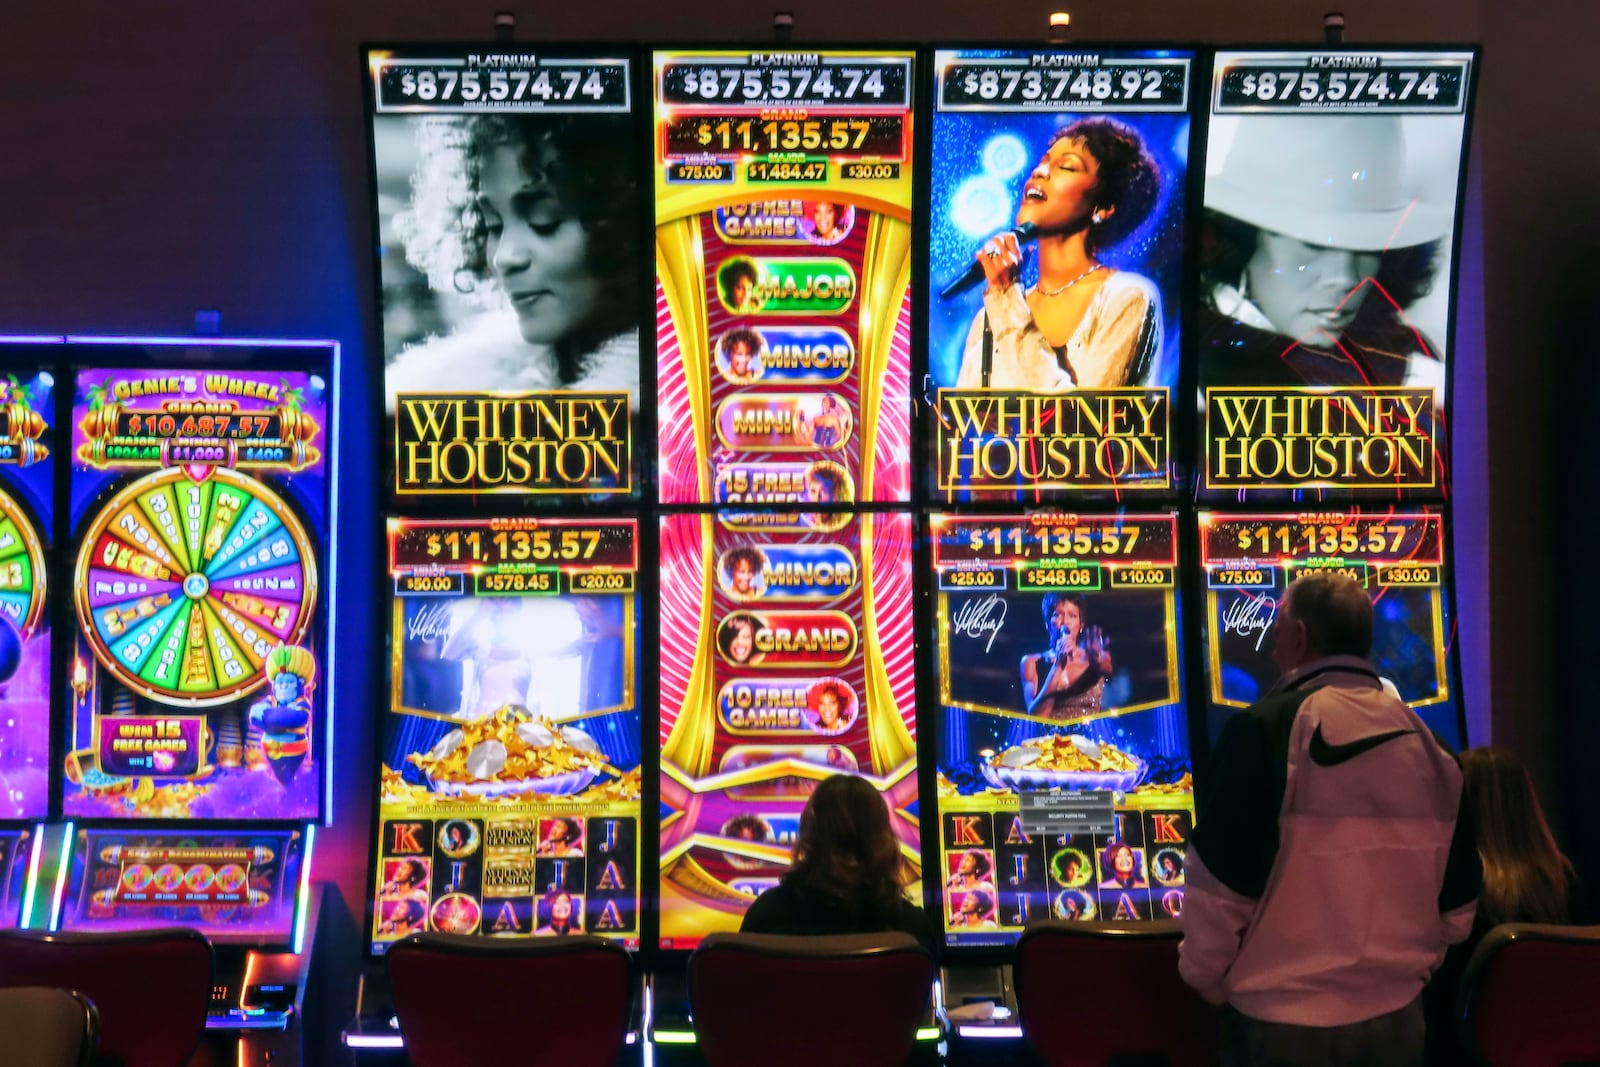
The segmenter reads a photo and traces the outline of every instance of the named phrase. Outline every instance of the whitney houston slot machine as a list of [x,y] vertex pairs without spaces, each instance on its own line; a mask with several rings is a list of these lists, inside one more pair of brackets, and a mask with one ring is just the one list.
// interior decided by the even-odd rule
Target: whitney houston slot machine
[[1291,580],[1309,571],[1332,570],[1355,578],[1371,593],[1374,610],[1373,662],[1379,673],[1439,736],[1458,749],[1465,742],[1452,610],[1449,411],[1455,281],[1467,127],[1477,55],[1474,51],[1342,47],[1304,51],[1217,51],[1211,75],[1195,344],[1200,410],[1197,483],[1198,583],[1208,680],[1208,732],[1214,740],[1234,711],[1252,703],[1275,682],[1270,631]]
[[[645,247],[636,62],[628,48],[488,44],[369,47],[364,55],[379,251],[387,507],[382,610],[387,633],[376,808],[365,934],[369,964],[346,1047],[369,1054],[404,1048],[381,964],[389,946],[417,932],[438,932],[488,938],[607,937],[637,951],[646,926],[640,876],[648,867],[642,708],[654,683],[641,671],[641,577],[654,539],[641,517],[641,326],[649,312],[639,249]],[[638,1018],[628,1038],[635,1060],[642,1048]]]
[[[751,902],[787,872],[805,802],[821,780],[841,772],[862,777],[882,794],[912,892],[920,890],[922,865],[913,616],[910,407],[914,56],[908,49],[708,49],[654,52],[654,172],[660,527],[660,969],[655,980],[655,1037],[664,1056],[687,1053],[694,1040],[681,981],[684,953],[712,932],[737,930]],[[919,1044],[927,1053],[940,1032],[925,1024]]]
[[[932,65],[926,323],[926,474],[931,502],[926,552],[920,561],[936,706],[931,837],[945,950],[944,1000],[955,1016],[952,1054],[985,1057],[1021,1054],[1008,952],[1026,924],[1039,919],[1149,921],[1181,911],[1183,852],[1192,818],[1189,714],[1184,669],[1180,486],[1186,470],[1175,460],[1172,399],[1178,381],[1194,54],[1185,50],[938,48]],[[982,1001],[995,1009],[959,1019]]]

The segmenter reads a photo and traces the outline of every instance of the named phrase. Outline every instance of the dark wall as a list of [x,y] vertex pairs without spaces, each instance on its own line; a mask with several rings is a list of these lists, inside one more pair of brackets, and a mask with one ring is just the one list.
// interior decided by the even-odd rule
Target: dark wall
[[1592,134],[1600,91],[1586,65],[1585,44],[1600,33],[1600,5],[1559,1],[1516,10],[1485,2],[1480,19],[1488,53],[1479,94],[1478,125],[1486,198],[1483,303],[1489,349],[1486,365],[1492,506],[1490,517],[1494,737],[1527,759],[1547,798],[1558,797],[1557,826],[1593,895],[1600,880],[1600,828],[1594,825],[1593,777],[1600,755],[1600,671],[1593,606],[1600,597],[1600,576],[1595,573],[1594,531],[1600,527],[1600,440],[1594,415],[1600,372],[1595,356],[1600,330],[1595,295],[1600,289],[1600,218],[1590,198],[1600,172],[1600,144]]
[[[332,337],[344,342],[347,365],[343,428],[353,453],[371,465],[375,436],[366,398],[354,395],[373,378],[371,254],[357,43],[367,40],[486,38],[495,7],[519,7],[521,39],[766,41],[770,9],[764,5],[698,5],[644,2],[464,5],[415,0],[273,0],[264,4],[10,0],[0,14],[0,332],[187,332],[194,308],[220,308],[228,334]],[[1522,749],[1549,790],[1560,783],[1564,752],[1574,783],[1582,756],[1595,754],[1593,628],[1575,606],[1593,598],[1552,596],[1551,580],[1579,594],[1600,582],[1581,567],[1587,544],[1551,541],[1556,497],[1563,522],[1585,520],[1598,508],[1586,475],[1600,450],[1592,433],[1568,443],[1581,461],[1562,464],[1562,483],[1549,476],[1553,418],[1579,416],[1594,389],[1564,388],[1559,403],[1546,386],[1592,338],[1597,214],[1583,201],[1600,169],[1600,143],[1590,137],[1598,92],[1586,51],[1600,26],[1600,8],[1591,3],[1500,5],[1459,0],[1345,0],[1352,41],[1484,42],[1486,51],[1475,139],[1483,169],[1474,175],[1463,247],[1483,254],[1463,271],[1457,433],[1463,648],[1473,741],[1493,737]],[[1315,41],[1328,0],[1151,0],[1129,4],[1073,4],[1079,40]],[[798,40],[1003,40],[1041,37],[1049,4],[794,0]],[[365,886],[377,703],[371,673],[344,679],[335,824],[322,838],[318,868],[357,912],[328,956],[353,968]],[[376,593],[366,558],[379,547],[370,485],[347,486],[348,543],[339,580],[347,609],[339,661],[375,663],[379,635],[362,616]],[[1574,843],[1590,854],[1600,845],[1573,824]],[[1590,358],[1581,367],[1586,384],[1599,374]],[[1557,658],[1582,670],[1556,677]],[[351,984],[329,974],[341,996]]]

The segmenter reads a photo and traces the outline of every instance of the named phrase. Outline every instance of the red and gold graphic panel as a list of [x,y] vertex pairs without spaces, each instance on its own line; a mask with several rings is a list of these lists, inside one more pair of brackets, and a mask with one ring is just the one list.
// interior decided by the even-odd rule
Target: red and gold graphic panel
[[663,503],[755,503],[905,501],[909,495],[911,169],[913,56],[908,52],[737,52],[655,53],[655,172],[660,491]]
[[911,569],[911,515],[763,513],[670,516],[662,519],[661,692],[662,777],[661,935],[663,948],[688,948],[713,931],[736,929],[747,906],[786,871],[801,811],[817,782],[839,772],[863,775],[883,793],[912,883],[919,873]]

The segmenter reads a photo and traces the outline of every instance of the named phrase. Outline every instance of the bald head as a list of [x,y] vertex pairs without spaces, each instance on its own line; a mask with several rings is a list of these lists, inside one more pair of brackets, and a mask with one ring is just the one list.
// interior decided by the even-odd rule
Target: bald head
[[1312,660],[1328,656],[1368,657],[1371,651],[1373,631],[1373,615],[1370,597],[1364,588],[1352,578],[1333,572],[1312,572],[1297,578],[1286,590],[1276,628],[1274,658],[1280,668],[1287,671]]

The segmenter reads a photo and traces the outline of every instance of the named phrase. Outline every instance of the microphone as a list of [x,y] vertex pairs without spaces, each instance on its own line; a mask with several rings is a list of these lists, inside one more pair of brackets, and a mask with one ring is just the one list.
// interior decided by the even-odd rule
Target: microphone
[[[940,299],[947,299],[966,291],[984,278],[983,266],[975,259],[962,275],[947,284],[940,292]],[[1037,226],[1031,222],[1023,222],[1009,232],[1017,239],[1020,246],[1026,246],[1038,238]]]

